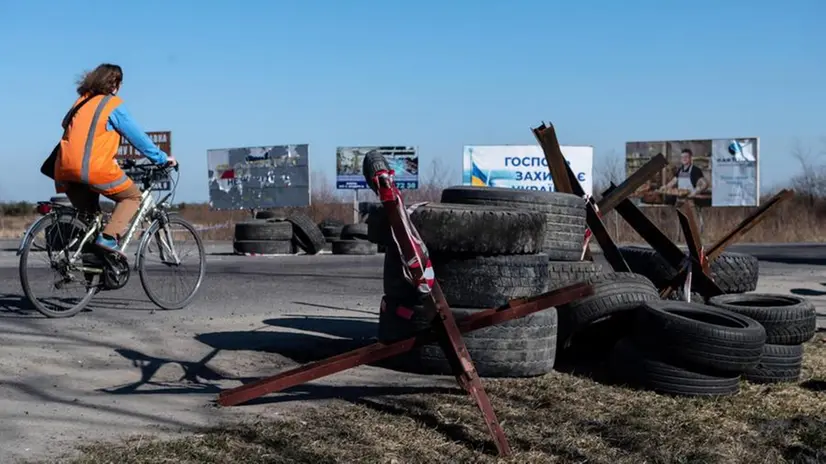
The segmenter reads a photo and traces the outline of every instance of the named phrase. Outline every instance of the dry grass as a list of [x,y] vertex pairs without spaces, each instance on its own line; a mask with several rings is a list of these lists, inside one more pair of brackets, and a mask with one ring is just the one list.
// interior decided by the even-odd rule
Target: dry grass
[[[826,242],[826,234],[819,233],[826,228],[826,205],[811,204],[800,197],[779,205],[759,224],[742,238],[739,242]],[[180,210],[181,215],[199,227],[203,240],[231,240],[233,235],[233,223],[250,219],[249,211],[210,211],[207,204],[185,204]],[[721,237],[751,213],[755,208],[734,207],[730,208],[706,208],[701,211],[703,222],[702,238],[704,243],[709,244]],[[307,214],[317,222],[326,219],[334,219],[349,223],[353,221],[353,208],[351,203],[342,203],[332,194],[319,194],[313,196],[313,205],[302,208],[287,208],[277,211],[283,215],[299,212]],[[647,207],[642,210],[664,233],[677,242],[682,242],[676,210],[670,207]],[[638,234],[614,212],[609,212],[603,219],[609,232],[617,243],[638,243],[642,241]],[[0,238],[20,238],[26,226],[34,220],[35,216],[16,217],[0,215]],[[434,186],[426,186],[416,191],[404,191],[403,195],[407,204],[422,201],[439,201],[441,188]]]
[[373,397],[348,403],[339,400],[321,408],[309,408],[297,416],[283,421],[262,421],[218,428],[182,439],[160,441],[145,437],[132,439],[118,444],[92,444],[81,447],[82,456],[70,462],[74,464],[132,463],[334,463],[477,463],[494,462],[639,464],[644,463],[805,463],[826,462],[826,347],[826,340],[820,335],[807,344],[803,379],[795,385],[758,386],[744,383],[740,395],[713,400],[677,398],[596,383],[590,379],[556,372],[536,379],[487,380],[485,385],[516,455],[511,459],[498,461],[478,411],[463,393],[436,393]]

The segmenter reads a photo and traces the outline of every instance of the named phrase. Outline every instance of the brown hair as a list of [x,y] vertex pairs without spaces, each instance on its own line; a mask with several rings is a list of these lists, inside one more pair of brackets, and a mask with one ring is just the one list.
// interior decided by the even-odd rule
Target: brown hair
[[77,93],[81,96],[89,94],[95,95],[104,94],[111,94],[119,87],[123,79],[123,73],[120,66],[107,63],[103,63],[93,70],[85,73],[78,81]]

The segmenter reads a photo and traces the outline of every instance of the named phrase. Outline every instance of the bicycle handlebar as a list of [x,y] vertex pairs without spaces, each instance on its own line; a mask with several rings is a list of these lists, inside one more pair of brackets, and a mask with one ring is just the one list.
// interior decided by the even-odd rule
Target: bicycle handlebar
[[173,166],[168,163],[160,165],[152,163],[138,163],[134,160],[130,159],[120,160],[120,166],[126,171],[140,171],[137,173],[140,178],[140,182],[146,185],[152,184],[156,182],[165,180],[171,170],[178,171],[179,167],[179,163]]

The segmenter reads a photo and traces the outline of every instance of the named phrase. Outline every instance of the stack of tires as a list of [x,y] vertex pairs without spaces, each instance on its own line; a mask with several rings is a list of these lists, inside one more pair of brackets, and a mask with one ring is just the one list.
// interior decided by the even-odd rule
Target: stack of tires
[[587,227],[584,200],[576,195],[558,192],[526,190],[494,187],[462,186],[456,186],[445,189],[442,193],[441,202],[448,203],[487,205],[519,208],[543,213],[546,219],[547,230],[541,250],[549,258],[549,267],[550,289],[558,288],[603,273],[602,265],[589,261],[581,261],[585,232]]
[[[747,254],[731,252],[725,252],[709,263],[710,276],[725,294],[737,294],[754,291],[757,287],[759,274],[759,266],[757,258]],[[678,272],[656,251],[650,248],[639,246],[625,246],[619,248],[631,271],[646,276],[660,289],[665,288]],[[668,299],[675,300],[684,300],[683,289],[679,288],[670,294]],[[703,301],[702,296],[692,291],[692,301]]]
[[[429,251],[436,278],[455,317],[459,320],[482,310],[503,305],[512,299],[537,295],[549,291],[549,257],[541,252],[547,231],[547,222],[544,213],[522,209],[484,205],[439,203],[420,206],[410,214],[411,221],[419,232]],[[464,334],[464,339],[479,375],[483,377],[522,377],[540,375],[551,371],[555,363],[557,316],[555,307],[522,318]],[[385,222],[383,230],[373,229],[372,238],[388,244],[385,254],[384,275],[384,294],[379,315],[379,339],[386,342],[405,337],[428,326],[425,309],[417,292],[403,277],[402,262]],[[428,374],[448,374],[452,371],[439,345],[432,342],[393,359],[392,368]]]
[[702,304],[673,301],[646,302],[638,308],[631,334],[617,343],[610,359],[610,367],[617,381],[666,394],[688,396],[726,396],[738,393],[740,388],[740,377],[758,367],[767,338],[765,328],[755,320],[738,313]]
[[615,343],[630,331],[636,309],[645,302],[660,301],[659,292],[650,280],[644,276],[634,273],[613,272],[588,276],[574,281],[583,281],[592,286],[592,295],[559,306],[558,349],[561,361],[573,365],[584,365],[591,361],[603,360],[611,351]]
[[320,230],[325,239],[324,251],[332,252],[332,242],[340,239],[341,234],[344,224],[343,222],[333,219],[326,219],[317,224]]
[[814,337],[816,316],[814,306],[805,299],[792,296],[768,294],[744,294],[740,295],[723,295],[711,298],[708,304],[667,301],[650,301],[639,306],[629,334],[615,345],[609,363],[616,380],[662,393],[687,396],[724,396],[739,393],[741,379],[756,383],[796,382],[800,377],[803,354],[802,344]]
[[377,245],[368,240],[368,225],[364,223],[356,223],[344,225],[341,230],[339,239],[332,241],[332,253],[335,255],[374,255],[378,252]]
[[249,256],[293,254],[295,252],[293,240],[293,228],[291,223],[284,220],[274,219],[258,219],[236,223],[235,225],[233,247],[235,253]]
[[320,253],[324,248],[326,244],[326,240],[321,231],[311,218],[305,214],[301,213],[289,215],[285,220],[292,225],[292,238],[295,248],[308,254],[313,255]]
[[265,219],[256,219],[235,224],[233,247],[235,253],[249,256],[294,254],[298,248],[309,254],[317,254],[322,250],[325,244],[325,238],[309,216],[302,214],[295,214],[284,218],[276,216]]
[[742,294],[721,295],[709,299],[709,305],[746,316],[760,323],[766,331],[766,340],[759,363],[753,368],[744,373],[743,378],[753,383],[769,383],[796,382],[800,378],[804,349],[803,344],[813,338],[816,331],[816,309],[810,301],[796,296],[762,293]]
[[286,218],[279,214],[274,211],[268,210],[256,211],[254,218],[264,220],[282,220]]

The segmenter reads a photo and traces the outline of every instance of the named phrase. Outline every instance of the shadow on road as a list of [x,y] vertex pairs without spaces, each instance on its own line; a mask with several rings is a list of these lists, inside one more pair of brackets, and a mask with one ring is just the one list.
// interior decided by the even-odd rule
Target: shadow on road
[[278,396],[266,396],[249,401],[244,405],[264,405],[295,401],[338,399],[361,404],[364,398],[370,397],[397,396],[415,394],[446,394],[465,395],[459,387],[428,387],[422,386],[416,387],[394,386],[365,386],[361,385],[337,386],[303,384],[279,392]]
[[8,294],[0,294],[0,318],[30,317],[39,315],[33,305],[22,295]]
[[368,339],[377,336],[378,324],[376,320],[365,320],[364,318],[356,317],[338,316],[340,317],[300,317],[278,318],[265,320],[264,324],[280,327],[311,332],[321,333],[337,337],[356,339]]
[[[152,356],[129,349],[121,348],[114,350],[142,371],[140,380],[128,384],[100,390],[112,394],[183,394],[198,393],[217,394],[221,391],[220,382],[229,380],[247,384],[261,378],[235,375],[209,367],[208,363],[222,351],[253,351],[277,354],[300,364],[310,363],[374,343],[377,330],[377,322],[354,317],[288,317],[265,320],[265,324],[270,326],[315,333],[307,333],[260,330],[213,332],[196,335],[195,339],[211,348],[210,352],[199,360],[191,361]],[[336,398],[358,402],[360,398],[425,393],[462,394],[461,390],[454,387],[336,386],[304,384],[285,390],[278,395],[261,398],[245,404],[269,404],[293,401]],[[182,370],[177,378],[164,380],[153,379],[163,366],[176,365]],[[154,387],[146,390],[140,390],[145,386]],[[273,365],[261,367],[266,370]]]
[[195,339],[214,349],[225,351],[259,351],[278,354],[290,359],[300,364],[316,361],[370,344],[371,340],[339,339],[316,335],[299,333],[264,331],[240,331],[236,332],[218,332],[198,334]]
[[795,295],[807,297],[822,296],[826,295],[826,291],[817,290],[804,288],[794,288],[789,291]]
[[761,261],[772,262],[776,263],[798,265],[826,265],[826,257],[817,257],[812,255],[794,256],[770,253],[760,253],[754,255]]
[[372,311],[357,309],[326,305],[304,302],[296,301],[291,302],[294,304],[311,307],[325,309],[329,309],[345,311],[356,312],[374,315],[378,315],[378,309]]
[[[151,356],[131,349],[121,348],[115,350],[118,354],[131,361],[133,366],[139,368],[141,372],[141,380],[116,387],[100,389],[100,391],[112,394],[180,394],[203,393],[217,394],[221,389],[215,382],[223,380],[238,380],[245,382],[251,379],[241,379],[226,375],[209,368],[206,364],[218,354],[219,350],[213,350],[201,359],[196,361],[189,361]],[[177,365],[182,369],[182,374],[179,378],[172,381],[161,381],[153,379],[159,370],[167,365]],[[157,387],[150,390],[138,391],[143,386]]]

